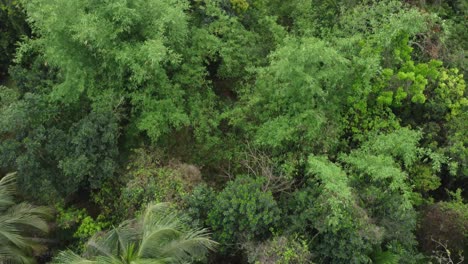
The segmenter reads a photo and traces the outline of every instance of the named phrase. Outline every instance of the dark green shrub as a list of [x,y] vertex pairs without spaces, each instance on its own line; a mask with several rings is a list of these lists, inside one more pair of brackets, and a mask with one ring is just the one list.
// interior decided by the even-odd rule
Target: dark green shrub
[[213,207],[216,197],[216,192],[210,187],[204,183],[202,183],[194,188],[192,192],[184,197],[184,201],[186,206],[186,213],[191,220],[200,224],[205,224],[208,218],[208,213]]
[[214,232],[215,239],[224,245],[234,244],[234,243],[257,238],[264,238],[268,236],[270,228],[275,226],[280,217],[280,210],[270,191],[263,188],[265,182],[265,178],[253,178],[245,176],[239,176],[234,180],[229,182],[223,191],[218,194],[213,208],[209,213],[208,218],[208,222]]

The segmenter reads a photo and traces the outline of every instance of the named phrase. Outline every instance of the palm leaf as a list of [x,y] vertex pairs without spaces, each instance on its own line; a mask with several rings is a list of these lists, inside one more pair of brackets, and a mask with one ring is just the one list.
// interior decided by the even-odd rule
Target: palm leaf
[[180,239],[174,240],[169,243],[163,248],[162,253],[163,256],[171,256],[180,263],[185,260],[189,260],[193,258],[199,258],[205,256],[208,250],[214,250],[217,243],[209,239],[209,234],[206,230],[202,229],[200,230],[193,230],[188,232],[182,237]]
[[15,192],[16,178],[16,174],[14,173],[10,173],[12,174],[8,174],[1,179],[0,180],[0,212],[7,210],[9,207],[15,204],[14,201],[13,196]]
[[9,261],[5,263],[16,263],[31,264],[36,263],[34,258],[30,256],[25,255],[23,251],[22,251],[16,247],[11,246],[4,244],[0,247],[0,263],[3,263],[2,260],[7,260]]
[[66,251],[59,254],[53,263],[60,264],[70,263],[71,264],[86,264],[90,263],[105,264],[118,264],[123,263],[146,264],[151,264],[188,263],[195,258],[203,257],[209,250],[213,250],[217,243],[209,239],[209,234],[206,229],[188,229],[181,220],[181,215],[177,212],[168,203],[160,203],[158,204],[149,204],[140,218],[130,220],[124,222],[117,227],[103,234],[98,234],[91,238],[87,245],[87,249],[85,254],[86,258],[80,256],[70,251]]
[[26,233],[35,232],[48,232],[48,226],[44,218],[51,216],[51,211],[45,207],[36,207],[26,203],[15,204],[14,197],[16,181],[16,174],[9,174],[0,180],[0,262],[4,261],[16,263],[34,263],[34,259],[31,257],[34,252],[42,249],[43,247],[31,238],[27,237]]
[[52,263],[57,264],[91,264],[98,263],[95,261],[88,260],[84,258],[83,258],[72,251],[71,250],[67,250],[59,253]]

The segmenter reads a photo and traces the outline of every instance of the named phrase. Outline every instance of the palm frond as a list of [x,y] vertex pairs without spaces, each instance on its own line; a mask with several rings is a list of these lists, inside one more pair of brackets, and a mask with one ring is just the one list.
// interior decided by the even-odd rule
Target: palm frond
[[165,245],[171,241],[177,240],[183,235],[180,231],[175,229],[171,227],[164,227],[160,226],[155,229],[150,231],[144,234],[142,240],[138,253],[138,254],[141,257],[147,258],[157,256],[162,253],[161,252]]
[[187,230],[181,221],[181,217],[179,213],[171,209],[169,204],[150,204],[145,212],[142,224],[144,228],[144,232],[138,255],[142,258],[164,259],[169,258],[181,262],[184,260],[188,260],[194,257],[200,257],[205,255],[208,250],[213,250],[217,243],[209,239],[209,234],[206,229]]
[[[15,247],[4,244],[0,247],[0,263],[16,263],[31,264],[36,263],[35,259],[33,257],[25,255],[24,252],[19,249]],[[4,261],[6,262],[1,262]]]
[[87,248],[86,255],[95,256],[113,256],[117,255],[126,254],[126,251],[129,245],[137,243],[141,240],[141,233],[138,228],[135,228],[132,221],[126,221],[120,225],[116,228],[114,228],[103,234],[99,233],[92,237],[87,244]]
[[10,173],[12,174],[8,174],[1,179],[0,180],[0,212],[4,211],[12,205],[14,205],[14,201],[13,196],[15,192],[16,182],[16,174],[14,173]]
[[204,257],[209,250],[214,250],[217,244],[217,243],[209,238],[209,234],[206,229],[200,229],[198,230],[192,230],[186,233],[184,236],[177,240],[174,240],[169,243],[163,248],[162,253],[163,256],[171,256],[175,259],[180,262],[194,258]]
[[45,233],[49,231],[49,227],[47,223],[44,219],[51,217],[52,212],[49,208],[45,207],[39,207],[35,206],[25,203],[20,203],[22,204],[15,205],[9,208],[4,214],[6,222],[19,226],[31,228],[35,230],[40,231]]
[[0,189],[6,191],[11,194],[14,194],[16,187],[15,189],[16,179],[16,172],[14,173],[10,173],[0,179]]
[[35,252],[44,248],[31,238],[26,235],[32,232],[48,232],[48,226],[45,219],[51,215],[51,210],[45,207],[36,207],[26,203],[15,204],[14,197],[16,182],[16,174],[9,174],[0,180],[0,264],[3,261],[18,263],[34,263],[34,259],[30,256]]
[[71,250],[67,250],[61,252],[56,256],[52,262],[54,264],[97,264],[98,262],[90,260],[83,258],[72,251]]
[[166,203],[160,203],[158,204],[149,204],[140,218],[126,221],[106,233],[97,234],[89,241],[85,256],[92,260],[88,260],[70,251],[63,252],[56,259],[54,263],[59,264],[65,263],[78,264],[96,263],[101,264],[117,264],[121,263],[150,264],[187,263],[197,258],[204,257],[208,250],[214,250],[217,243],[210,239],[210,235],[206,229],[188,229],[181,220],[181,215]]
[[171,259],[155,259],[152,258],[148,259],[139,259],[132,262],[132,264],[166,264],[171,263]]

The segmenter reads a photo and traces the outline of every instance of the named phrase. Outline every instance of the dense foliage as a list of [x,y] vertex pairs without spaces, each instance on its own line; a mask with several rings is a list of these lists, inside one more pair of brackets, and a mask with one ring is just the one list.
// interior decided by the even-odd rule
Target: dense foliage
[[[104,1],[82,0],[6,0],[0,2],[0,189],[0,261],[55,263],[309,263],[461,263],[468,258],[467,186],[468,182],[468,112],[466,50],[468,46],[466,1],[354,0],[122,0]],[[43,218],[47,210],[29,204],[46,205],[56,213],[47,226]],[[49,238],[27,237],[39,235],[50,228]],[[36,228],[25,222],[28,217],[39,224]],[[13,197],[12,186],[17,183],[17,197]]]

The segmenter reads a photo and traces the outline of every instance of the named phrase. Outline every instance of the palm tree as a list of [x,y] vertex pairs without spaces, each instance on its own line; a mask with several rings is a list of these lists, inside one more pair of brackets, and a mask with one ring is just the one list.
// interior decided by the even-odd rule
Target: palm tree
[[33,254],[42,248],[34,239],[27,236],[38,231],[44,233],[48,232],[48,226],[45,218],[50,216],[50,210],[45,207],[38,207],[25,203],[16,204],[14,198],[16,183],[15,173],[7,175],[0,180],[0,263],[36,263]]
[[144,213],[139,218],[123,222],[120,226],[104,234],[97,234],[88,242],[86,251],[83,257],[69,250],[60,253],[53,263],[60,264],[83,264],[87,263],[108,264],[163,264],[188,263],[193,260],[205,256],[208,250],[212,250],[217,242],[210,240],[208,232],[204,229],[188,229],[181,220],[181,215],[173,210],[167,203],[148,204]]

